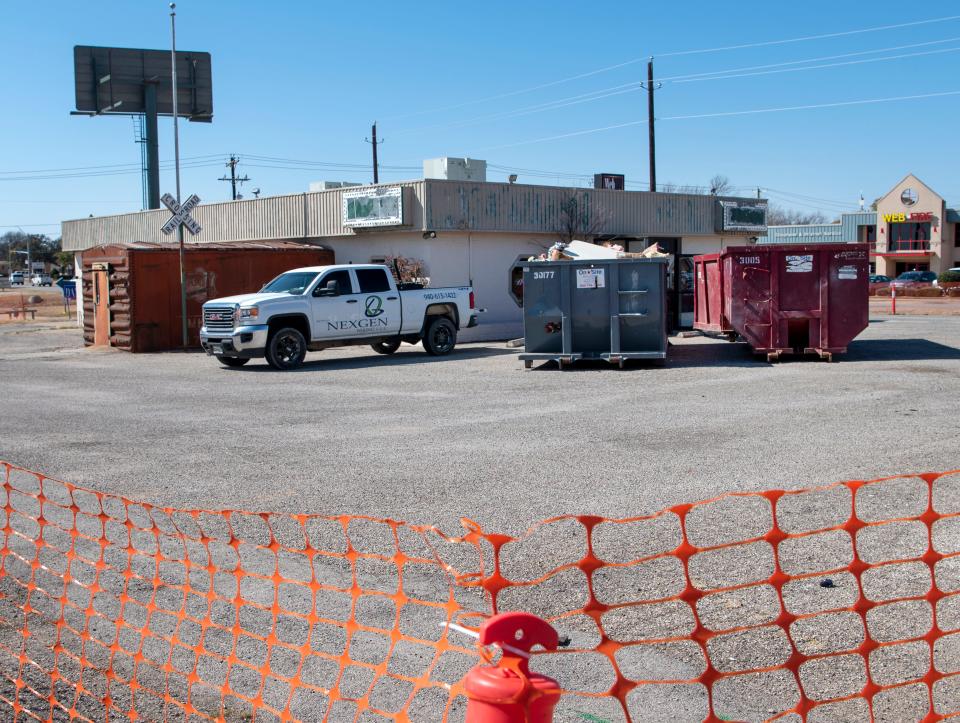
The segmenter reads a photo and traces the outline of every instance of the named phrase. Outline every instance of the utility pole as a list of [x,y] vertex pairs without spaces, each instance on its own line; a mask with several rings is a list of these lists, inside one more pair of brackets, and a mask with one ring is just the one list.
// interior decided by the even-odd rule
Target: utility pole
[[371,143],[372,147],[373,179],[374,184],[379,184],[378,163],[378,144],[382,144],[384,142],[382,139],[378,141],[377,136],[377,125],[375,121],[372,126],[372,134],[371,139],[365,139],[366,142]]
[[760,200],[761,198],[761,189],[758,185],[757,190],[757,199]]
[[[170,2],[171,35],[171,58],[173,121],[174,137],[175,161],[176,199],[178,206],[181,202],[180,166],[178,124],[178,97],[175,16],[176,3]],[[178,227],[178,238],[179,258],[182,346],[187,349],[189,341],[188,330],[184,248],[184,233],[182,222]]]
[[237,184],[249,181],[249,177],[245,175],[245,176],[238,178],[236,175],[236,167],[239,162],[238,158],[232,155],[231,156],[229,161],[225,164],[230,170],[230,178],[224,176],[217,180],[224,181],[228,181],[231,183],[232,193],[232,200],[237,200],[238,196],[237,191]]
[[654,98],[654,91],[662,87],[662,83],[654,83],[653,74],[653,57],[651,56],[648,62],[646,84],[641,82],[640,86],[646,89],[648,94],[648,131],[649,153],[649,179],[650,191],[657,191],[656,178],[655,133]]

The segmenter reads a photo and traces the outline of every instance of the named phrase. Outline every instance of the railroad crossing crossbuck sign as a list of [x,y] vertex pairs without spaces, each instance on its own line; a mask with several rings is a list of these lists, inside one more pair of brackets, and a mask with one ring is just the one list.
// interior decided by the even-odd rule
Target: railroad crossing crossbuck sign
[[183,224],[194,236],[202,230],[200,224],[189,214],[200,202],[200,198],[193,193],[181,206],[172,195],[166,193],[160,199],[173,215],[161,228],[161,232],[166,235],[173,233],[179,225]]

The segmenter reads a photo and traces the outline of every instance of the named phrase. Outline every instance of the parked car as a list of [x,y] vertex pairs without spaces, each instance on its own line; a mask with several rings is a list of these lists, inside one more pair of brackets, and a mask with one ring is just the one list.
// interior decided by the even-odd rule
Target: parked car
[[910,271],[901,273],[894,281],[890,282],[891,287],[902,288],[920,288],[933,286],[937,278],[937,273],[930,271]]
[[46,273],[35,273],[31,279],[31,284],[34,286],[52,286],[52,279],[50,275]]
[[878,274],[869,274],[869,292],[871,295],[875,294],[878,290],[889,288],[891,280],[889,276]]
[[20,271],[17,271],[10,274],[10,281],[11,285],[24,285],[24,272]]

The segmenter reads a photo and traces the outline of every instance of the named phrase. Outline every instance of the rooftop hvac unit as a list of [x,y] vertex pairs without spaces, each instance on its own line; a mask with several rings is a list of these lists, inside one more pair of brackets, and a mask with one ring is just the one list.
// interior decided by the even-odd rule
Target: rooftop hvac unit
[[443,157],[434,159],[428,159],[424,161],[424,178],[463,181],[477,181],[482,182],[486,181],[486,161],[466,158]]
[[319,181],[309,183],[309,191],[312,192],[329,190],[334,189],[360,186],[364,184],[352,182],[326,181]]

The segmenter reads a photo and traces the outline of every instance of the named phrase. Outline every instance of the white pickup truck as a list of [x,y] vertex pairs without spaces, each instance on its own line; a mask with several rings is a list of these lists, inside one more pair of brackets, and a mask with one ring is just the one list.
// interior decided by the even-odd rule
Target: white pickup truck
[[210,300],[203,305],[203,322],[200,337],[202,348],[228,366],[242,366],[252,358],[264,357],[271,367],[282,370],[293,369],[302,364],[306,352],[337,346],[368,344],[380,354],[395,353],[403,341],[412,344],[421,342],[429,355],[447,355],[455,348],[458,329],[476,326],[478,317],[472,289],[468,287],[424,288],[417,284],[397,284],[385,265],[334,265],[293,269],[278,276],[263,287],[259,292]]

